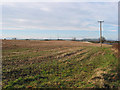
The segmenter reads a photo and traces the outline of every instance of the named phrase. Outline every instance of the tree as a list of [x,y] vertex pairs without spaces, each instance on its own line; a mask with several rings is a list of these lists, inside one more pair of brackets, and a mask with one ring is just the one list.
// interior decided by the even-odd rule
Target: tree
[[26,39],[24,40],[28,40],[30,39]]
[[16,40],[18,38],[12,38],[12,40]]
[[76,37],[75,36],[72,40],[72,41],[76,41]]
[[6,38],[3,39],[6,40]]
[[[106,40],[105,37],[101,37],[102,41],[103,44]],[[100,39],[99,37],[99,41],[100,43]]]

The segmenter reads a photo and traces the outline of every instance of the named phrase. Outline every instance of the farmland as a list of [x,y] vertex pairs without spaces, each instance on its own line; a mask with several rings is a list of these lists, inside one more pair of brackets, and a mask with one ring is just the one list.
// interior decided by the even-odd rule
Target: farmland
[[49,41],[29,40],[3,40],[2,43],[2,84],[3,88],[60,88],[64,87],[69,88],[111,88],[118,87],[119,79],[118,81],[117,72],[117,62],[118,60],[116,56],[117,50],[113,49],[111,45],[105,45],[101,48],[99,44],[88,43],[75,41]]

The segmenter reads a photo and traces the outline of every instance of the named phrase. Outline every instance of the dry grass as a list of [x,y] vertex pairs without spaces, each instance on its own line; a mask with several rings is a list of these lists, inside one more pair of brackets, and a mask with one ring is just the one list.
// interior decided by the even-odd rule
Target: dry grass
[[[4,49],[8,49],[23,48],[37,48],[43,50],[43,49],[45,50],[48,49],[46,50],[50,49],[53,49],[67,47],[71,47],[86,46],[100,46],[100,44],[89,43],[74,41],[45,41],[31,40],[25,41],[27,40],[2,40],[2,47],[4,51]],[[108,46],[110,45],[105,45],[105,44],[102,46]]]

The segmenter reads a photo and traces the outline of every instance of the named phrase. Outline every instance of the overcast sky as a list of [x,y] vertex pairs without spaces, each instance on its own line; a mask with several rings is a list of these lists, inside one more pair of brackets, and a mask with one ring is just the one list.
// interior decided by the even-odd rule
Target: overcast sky
[[96,21],[100,20],[104,20],[103,27],[103,36],[107,38],[108,39],[112,39],[117,40],[118,36],[118,29],[117,25],[118,21],[118,3],[116,2],[90,2],[92,3],[86,2],[37,2],[31,2],[24,3],[26,2],[17,3],[13,2],[15,3],[4,3],[2,6],[2,17],[3,33],[3,38],[15,37],[18,38],[40,38],[38,39],[47,38],[71,38],[75,37],[79,39],[86,38],[99,38],[99,23]]

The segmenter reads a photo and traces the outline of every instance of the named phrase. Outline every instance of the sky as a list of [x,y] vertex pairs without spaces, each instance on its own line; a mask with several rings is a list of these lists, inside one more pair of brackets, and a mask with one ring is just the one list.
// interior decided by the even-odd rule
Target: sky
[[53,38],[70,39],[74,37],[78,39],[89,38],[99,38],[99,25],[98,20],[104,20],[103,27],[103,35],[106,39],[117,40],[118,38],[118,3],[116,2],[18,2],[6,2],[2,4],[2,21],[0,24],[2,23],[2,38],[10,38],[27,39],[33,38],[34,39],[44,39],[48,38],[53,39]]

